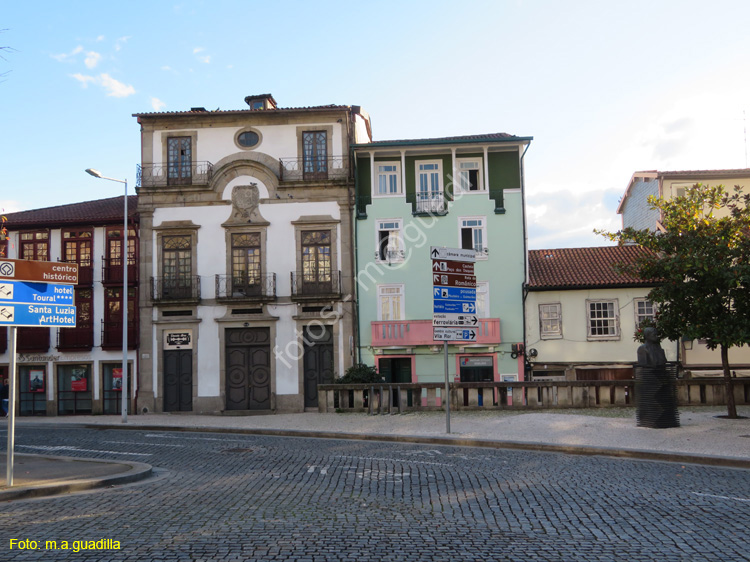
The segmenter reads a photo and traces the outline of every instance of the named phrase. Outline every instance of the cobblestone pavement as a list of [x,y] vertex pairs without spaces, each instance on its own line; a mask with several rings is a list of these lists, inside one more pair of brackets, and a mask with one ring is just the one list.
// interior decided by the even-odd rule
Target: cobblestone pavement
[[[83,494],[7,503],[0,507],[0,560],[150,561],[268,560],[279,561],[474,561],[478,560],[643,561],[750,561],[750,471],[547,453],[333,440],[246,436],[215,433],[182,433],[61,428],[19,429],[17,451],[78,457],[138,460],[160,469],[161,477],[137,484]],[[121,550],[73,550],[74,541],[119,540]],[[36,550],[9,549],[11,539],[38,541]],[[57,541],[58,550],[46,550],[46,541]]]

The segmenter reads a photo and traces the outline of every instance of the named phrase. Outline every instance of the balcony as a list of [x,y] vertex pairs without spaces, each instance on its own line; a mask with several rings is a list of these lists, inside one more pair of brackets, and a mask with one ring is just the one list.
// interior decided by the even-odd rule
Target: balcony
[[[102,257],[102,283],[106,285],[122,285],[123,281],[123,268],[121,258],[113,258],[107,259]],[[127,268],[128,282],[129,285],[137,283],[138,279],[138,267],[134,260],[129,259]]]
[[77,287],[89,287],[93,285],[93,267],[90,262],[86,265],[81,264],[74,260],[68,260],[60,259],[59,262],[64,263],[70,263],[78,265],[78,282]]
[[[371,322],[371,346],[376,347],[412,347],[430,345],[436,345],[443,342],[436,342],[433,338],[433,331],[432,320],[406,320],[404,321],[381,321]],[[489,318],[487,319],[480,319],[476,328],[477,334],[476,341],[470,342],[459,342],[465,345],[477,344],[482,345],[497,345],[501,343],[500,332],[500,318]]]
[[330,156],[310,159],[298,158],[279,158],[279,177],[281,181],[310,181],[333,180],[344,180],[349,179],[349,159],[345,156]]
[[158,163],[141,165],[137,165],[137,176],[136,187],[154,188],[159,187],[197,186],[208,185],[212,177],[213,171],[213,163],[206,161],[194,161],[188,166],[177,168],[171,167],[166,163]]
[[429,193],[417,192],[415,195],[415,204],[413,208],[413,215],[445,215],[448,211],[447,203],[443,194],[439,192],[437,193]]
[[333,271],[326,274],[320,272],[316,275],[304,274],[300,272],[291,272],[292,298],[299,300],[336,299],[341,296],[341,277],[339,271]]
[[250,279],[241,276],[237,277],[229,275],[216,275],[215,284],[217,300],[236,301],[259,301],[274,300],[276,297],[276,273],[270,273],[272,274],[260,275],[254,279]]
[[200,276],[189,276],[177,278],[152,277],[150,281],[151,298],[155,302],[162,302],[197,303],[200,299]]
[[84,350],[88,351],[92,349],[93,345],[93,326],[90,322],[86,323],[78,322],[75,328],[59,328],[57,335],[57,343],[56,348],[61,351],[76,350]]
[[[123,325],[122,321],[116,322],[110,322],[102,321],[101,340],[101,346],[103,350],[122,349],[123,341]],[[128,321],[128,349],[136,349],[138,345],[138,323],[131,320]]]

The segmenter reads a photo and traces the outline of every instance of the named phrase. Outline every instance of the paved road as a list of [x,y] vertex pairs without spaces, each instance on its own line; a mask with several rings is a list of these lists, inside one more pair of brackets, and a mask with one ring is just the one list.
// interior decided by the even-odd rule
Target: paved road
[[[163,476],[152,481],[84,494],[3,504],[0,510],[0,559],[11,561],[29,560],[140,561],[148,560],[401,561],[551,560],[578,561],[727,561],[750,560],[750,471],[546,453],[218,434],[74,429],[20,429],[17,439],[19,452],[42,453],[51,449],[57,454],[76,457],[139,460],[164,470]],[[73,541],[118,540],[122,549],[73,552]],[[38,550],[9,550],[9,539],[38,540]],[[44,550],[47,541],[69,541],[69,550]]]

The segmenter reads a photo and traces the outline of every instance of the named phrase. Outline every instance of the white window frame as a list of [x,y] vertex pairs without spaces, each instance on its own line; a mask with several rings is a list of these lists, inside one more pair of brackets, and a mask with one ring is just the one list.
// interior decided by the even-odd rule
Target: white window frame
[[[377,301],[377,313],[378,321],[400,321],[405,319],[405,284],[386,284],[384,285],[377,285],[377,292],[378,296]],[[383,312],[385,300],[389,301],[388,308],[390,318],[384,318]]]
[[[563,337],[562,326],[562,310],[561,303],[540,303],[538,306],[538,311],[540,331],[540,339],[546,340],[549,339],[560,339]],[[545,329],[545,322],[549,327]]]
[[[415,188],[418,212],[439,212],[444,210],[445,206],[444,198],[442,160],[417,160],[415,163],[416,183]],[[425,180],[428,190],[424,191],[421,189],[422,185],[421,177],[425,175]],[[422,170],[422,166],[436,166],[436,169]],[[435,179],[438,186],[435,186]]]
[[[654,321],[657,309],[656,305],[646,298],[638,298],[633,300],[635,323],[636,330],[639,328],[642,321],[647,318],[653,319]],[[639,310],[641,306],[652,309],[650,313],[643,313]]]
[[[587,338],[589,341],[620,340],[620,334],[619,309],[618,299],[586,299],[586,314],[587,324],[586,328]],[[611,322],[611,332],[604,334],[598,334],[592,333],[593,327],[592,322]],[[604,317],[599,315],[602,311],[596,311],[597,315],[592,315],[592,305],[611,305],[612,317]]]
[[[401,218],[395,219],[379,219],[376,221],[375,238],[375,261],[378,263],[400,263],[404,261],[405,257],[402,229],[403,229],[403,222]],[[387,254],[384,259],[381,257],[380,246],[380,233],[384,231],[389,232],[389,238]]]
[[[487,191],[483,175],[483,165],[482,158],[478,157],[473,158],[456,158],[456,171],[457,175],[456,182],[457,192],[464,194],[486,193]],[[461,166],[463,164],[470,164],[468,163],[477,165],[473,168],[477,170],[477,190],[470,190],[464,188],[468,185],[468,172],[464,171]]]
[[[487,244],[487,219],[483,216],[468,216],[466,217],[459,217],[458,222],[458,248],[462,248],[463,232],[464,228],[472,228],[473,249],[475,250],[475,260],[484,260],[488,259],[489,250]],[[477,249],[475,231],[481,231],[481,247]],[[477,225],[465,224],[465,222],[475,222],[476,220],[482,224]]]
[[[378,161],[374,161],[375,171],[374,177],[375,183],[372,187],[372,196],[377,198],[390,197],[398,197],[403,195],[403,189],[401,179],[401,163],[398,161]],[[391,183],[388,179],[395,177],[396,187],[397,191],[391,193],[390,188]],[[387,190],[384,194],[380,192],[381,176],[384,180],[385,186]],[[381,166],[395,167],[393,171],[380,171]]]
[[480,318],[490,318],[490,306],[489,281],[476,281],[476,304],[477,316]]

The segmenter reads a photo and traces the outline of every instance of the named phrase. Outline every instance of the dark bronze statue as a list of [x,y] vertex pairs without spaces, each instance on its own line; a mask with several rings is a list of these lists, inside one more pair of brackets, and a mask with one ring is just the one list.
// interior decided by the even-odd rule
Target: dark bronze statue
[[645,343],[638,348],[637,353],[637,363],[639,366],[654,367],[664,365],[667,363],[665,352],[661,347],[656,329],[652,327],[646,327],[643,331]]
[[679,427],[679,414],[677,408],[676,383],[676,369],[674,365],[669,365],[664,351],[661,346],[656,328],[648,327],[643,330],[645,343],[637,349],[637,362],[635,370],[636,417],[638,427],[661,428]]

